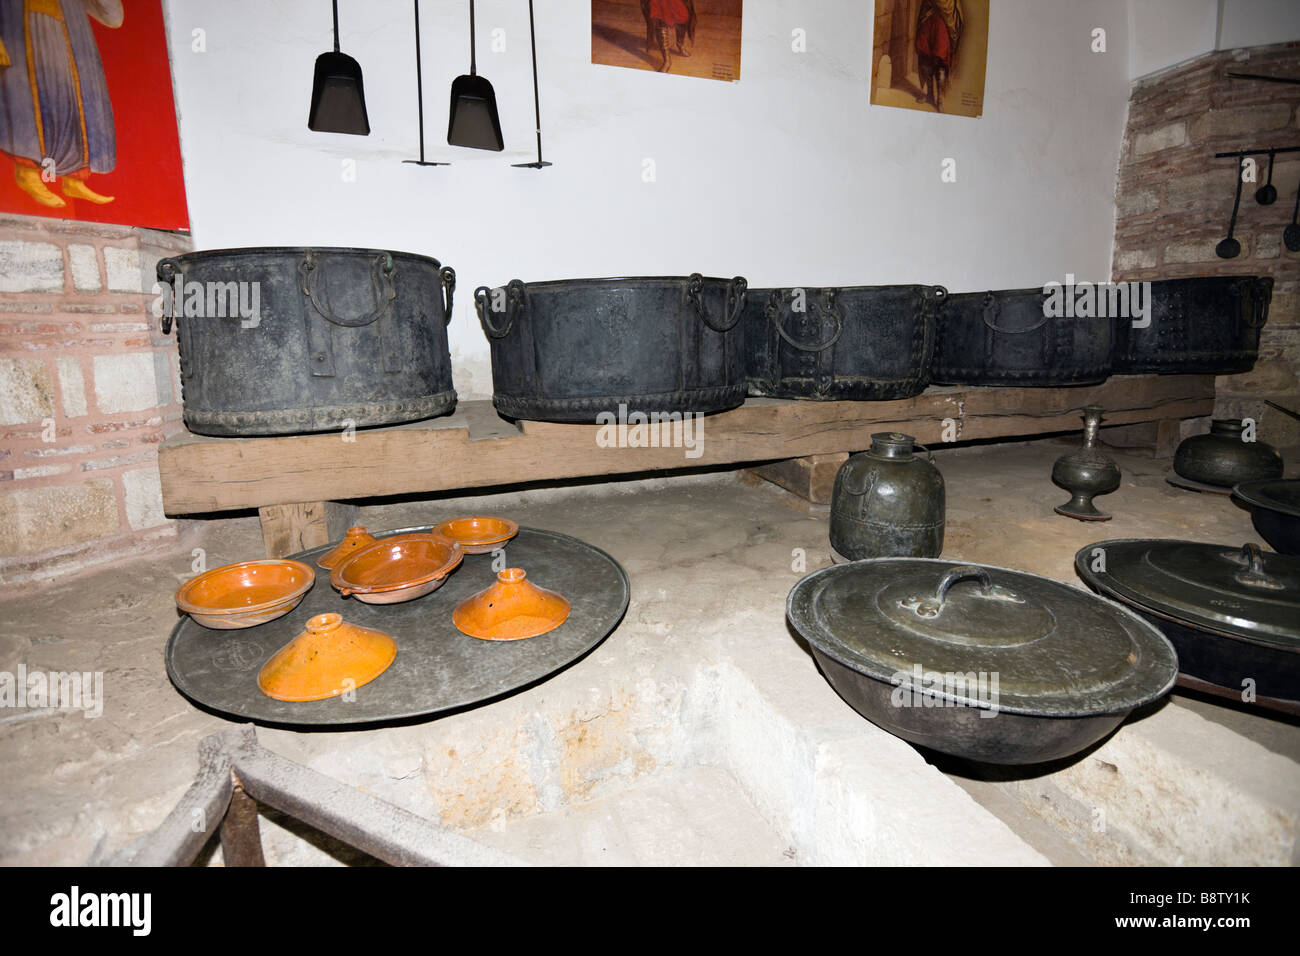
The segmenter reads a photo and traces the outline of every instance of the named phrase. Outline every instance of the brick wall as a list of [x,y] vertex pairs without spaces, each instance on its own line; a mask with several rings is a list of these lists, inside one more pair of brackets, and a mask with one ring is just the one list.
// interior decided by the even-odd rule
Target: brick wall
[[1235,236],[1241,242],[1241,255],[1231,260],[1218,259],[1213,249],[1226,236],[1233,203],[1234,159],[1214,160],[1215,152],[1261,147],[1300,146],[1300,86],[1226,78],[1227,71],[1300,77],[1300,42],[1209,54],[1137,82],[1133,87],[1117,185],[1117,216],[1112,278],[1117,281],[1223,274],[1273,275],[1275,286],[1268,323],[1262,332],[1260,359],[1252,373],[1217,378],[1215,416],[1258,420],[1261,440],[1280,446],[1300,446],[1300,423],[1264,405],[1265,397],[1297,410],[1300,405],[1300,254],[1288,252],[1280,239],[1290,220],[1300,177],[1300,153],[1278,156],[1272,179],[1279,197],[1271,207],[1256,204],[1253,192],[1267,177],[1267,157],[1260,157],[1259,183],[1244,183]]
[[177,543],[178,525],[163,515],[156,462],[159,442],[183,429],[175,341],[161,337],[151,310],[156,259],[189,249],[187,236],[130,227],[0,215],[0,584],[33,581]]

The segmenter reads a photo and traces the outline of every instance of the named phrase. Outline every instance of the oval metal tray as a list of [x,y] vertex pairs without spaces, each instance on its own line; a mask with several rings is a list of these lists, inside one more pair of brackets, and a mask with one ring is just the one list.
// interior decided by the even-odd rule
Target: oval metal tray
[[[274,725],[351,725],[427,716],[486,702],[540,681],[583,656],[616,628],[627,608],[631,592],[626,572],[608,553],[568,535],[523,527],[505,549],[507,566],[524,568],[536,583],[562,594],[572,602],[571,616],[556,630],[533,639],[505,642],[482,641],[460,633],[451,622],[453,607],[493,583],[492,554],[468,555],[443,586],[422,598],[395,605],[370,605],[341,597],[321,575],[299,606],[282,618],[246,630],[217,631],[202,627],[187,616],[174,627],[165,651],[168,677],[182,694],[203,707],[246,720]],[[341,613],[346,621],[390,633],[399,646],[395,663],[375,680],[355,690],[352,701],[341,697],[309,702],[281,702],[265,696],[258,690],[256,676],[266,659],[302,631],[309,617],[328,612]],[[291,556],[310,565],[333,544]],[[430,526],[387,532],[377,537],[430,530]]]

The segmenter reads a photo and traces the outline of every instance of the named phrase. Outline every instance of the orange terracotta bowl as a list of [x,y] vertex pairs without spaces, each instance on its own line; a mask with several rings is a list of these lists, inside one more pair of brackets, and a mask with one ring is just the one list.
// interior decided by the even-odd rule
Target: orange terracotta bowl
[[515,522],[504,518],[488,516],[468,516],[445,521],[434,528],[434,533],[444,536],[456,542],[464,552],[471,554],[487,553],[497,549],[517,534],[519,525]]
[[425,533],[410,533],[383,538],[361,549],[331,572],[330,583],[345,597],[353,596],[361,601],[372,604],[392,604],[412,600],[436,590],[462,561],[465,554],[454,541],[440,535]]
[[269,559],[242,562],[217,568],[199,575],[182,585],[174,595],[177,606],[203,626],[215,629],[239,629],[257,626],[285,615],[299,604],[313,585],[316,575],[311,567],[300,562],[281,559]]

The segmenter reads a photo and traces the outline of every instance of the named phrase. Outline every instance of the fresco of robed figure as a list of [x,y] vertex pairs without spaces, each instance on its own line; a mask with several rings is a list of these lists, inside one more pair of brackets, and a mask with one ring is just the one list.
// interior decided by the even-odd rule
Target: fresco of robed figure
[[[65,197],[106,205],[115,198],[95,191],[88,182],[93,174],[113,171],[117,155],[113,108],[97,43],[90,25],[91,18],[108,28],[120,28],[125,17],[121,0],[0,0],[0,148],[13,159],[16,184],[39,204],[55,208],[66,206]],[[51,189],[57,183],[62,196]]]
[[990,0],[876,0],[870,101],[874,104],[977,118],[982,112],[987,60],[987,41]]

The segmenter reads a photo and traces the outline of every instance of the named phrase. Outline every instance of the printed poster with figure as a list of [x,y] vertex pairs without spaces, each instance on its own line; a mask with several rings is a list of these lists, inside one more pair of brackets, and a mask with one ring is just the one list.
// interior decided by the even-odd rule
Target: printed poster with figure
[[987,57],[989,0],[875,0],[874,42],[870,98],[871,104],[974,117],[982,115]]
[[188,218],[161,0],[0,0],[0,212],[175,230],[188,229]]
[[740,76],[742,0],[592,0],[592,63],[727,81],[738,81]]

